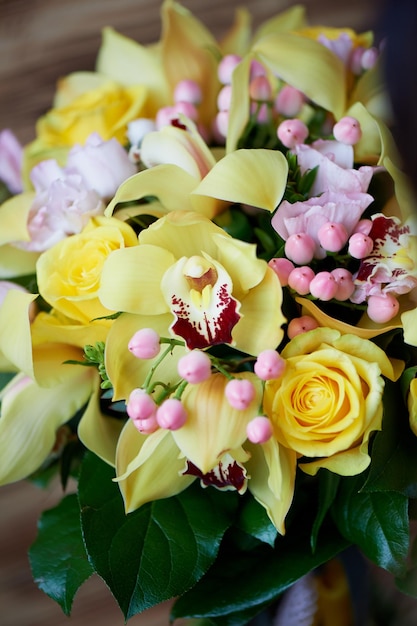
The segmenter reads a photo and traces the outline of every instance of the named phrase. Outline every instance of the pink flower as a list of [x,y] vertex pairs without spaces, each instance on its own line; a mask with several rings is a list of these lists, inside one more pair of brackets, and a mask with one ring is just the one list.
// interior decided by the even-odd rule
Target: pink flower
[[74,170],[81,175],[85,187],[98,193],[101,198],[106,199],[112,198],[122,182],[137,172],[135,165],[130,160],[128,154],[119,142],[114,138],[104,142],[96,132],[89,136],[84,146],[77,145],[72,148],[67,158],[67,171]]
[[373,200],[372,196],[363,192],[345,193],[337,193],[333,190],[324,192],[320,197],[315,197],[303,202],[290,203],[286,201],[282,202],[272,219],[272,226],[285,241],[291,236],[304,233],[310,236],[315,242],[314,258],[323,259],[327,254],[320,244],[318,233],[322,226],[329,222],[335,222],[343,225],[347,232],[348,237],[352,234],[364,211]]
[[78,233],[82,230],[92,216],[103,214],[104,206],[97,192],[86,188],[79,174],[68,175],[61,169],[61,178],[57,178],[47,185],[57,172],[57,164],[53,161],[44,161],[35,167],[32,178],[36,181],[37,193],[30,209],[27,226],[31,238],[29,242],[19,242],[14,245],[30,251],[41,252],[46,250],[67,236]]
[[357,169],[353,169],[354,159],[354,154],[352,146],[331,140],[318,140],[310,145],[302,144],[296,145],[293,150],[296,155],[302,174],[318,166],[316,177],[310,192],[312,197],[327,191],[347,193],[366,193],[375,169],[370,166],[362,166]]
[[16,194],[22,192],[22,182],[21,173],[23,154],[23,149],[19,142],[10,129],[5,129],[0,132],[0,178],[7,186],[11,193]]

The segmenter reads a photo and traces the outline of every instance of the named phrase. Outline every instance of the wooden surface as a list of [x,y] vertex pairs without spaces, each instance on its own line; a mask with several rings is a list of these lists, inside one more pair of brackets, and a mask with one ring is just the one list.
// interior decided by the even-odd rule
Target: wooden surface
[[[76,70],[93,69],[102,26],[109,25],[142,43],[148,43],[158,38],[160,30],[159,13],[160,2],[153,0],[0,0],[0,128],[11,127],[22,142],[32,140],[36,118],[50,107],[56,81],[59,77]],[[59,496],[59,489],[43,492],[31,484],[23,483],[0,488],[0,626],[123,626],[123,617],[110,593],[100,579],[94,577],[85,584],[76,596],[71,619],[65,617],[58,606],[38,589],[32,581],[26,553],[36,534],[36,522],[40,511],[53,507]],[[305,0],[311,22],[339,26],[350,26],[363,31],[372,26],[378,11],[379,0]],[[231,22],[235,7],[243,3],[232,0],[189,0],[182,2],[217,35],[221,36]],[[248,0],[245,4],[254,16],[254,25],[293,4],[284,0]],[[128,626],[168,626],[168,604],[131,619]],[[397,626],[410,626],[417,623],[415,619],[407,620],[404,614]]]
[[[0,0],[0,127],[11,127],[21,141],[26,142],[33,138],[34,123],[38,117],[50,107],[57,78],[75,70],[92,70],[100,40],[102,26],[111,25],[120,32],[144,44],[157,40],[161,31],[159,13],[161,1],[155,0]],[[276,13],[296,3],[288,0],[192,0],[184,0],[183,5],[191,9],[215,35],[221,36],[232,22],[234,11],[237,6],[245,5],[254,16],[254,26]],[[362,30],[372,26],[381,0],[304,0],[311,22],[339,26],[349,26]]]

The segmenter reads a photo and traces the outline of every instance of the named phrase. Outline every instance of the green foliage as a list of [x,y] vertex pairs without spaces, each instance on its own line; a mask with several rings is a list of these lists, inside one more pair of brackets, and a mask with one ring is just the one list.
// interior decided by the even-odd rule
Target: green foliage
[[70,614],[72,603],[77,590],[93,573],[93,569],[88,561],[82,538],[78,502],[76,494],[72,494],[65,497],[58,506],[43,513],[38,524],[38,535],[29,552],[29,557],[33,576],[40,589],[59,604],[66,615]]

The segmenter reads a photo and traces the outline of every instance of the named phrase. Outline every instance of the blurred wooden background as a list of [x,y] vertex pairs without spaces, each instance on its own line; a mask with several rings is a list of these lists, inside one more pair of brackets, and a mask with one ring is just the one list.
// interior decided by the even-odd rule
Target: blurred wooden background
[[[122,33],[142,43],[148,43],[157,40],[160,33],[159,0],[0,0],[0,128],[10,127],[22,142],[30,141],[34,135],[35,120],[50,107],[57,79],[74,70],[93,70],[102,27],[110,25]],[[91,578],[76,596],[71,619],[66,618],[56,604],[37,589],[32,581],[26,554],[28,548],[36,537],[36,522],[41,510],[53,507],[60,495],[57,489],[44,492],[27,482],[0,488],[0,626],[122,626],[124,622],[121,613],[106,587],[98,578]],[[221,36],[231,24],[235,7],[245,5],[253,14],[255,27],[265,19],[296,3],[283,0],[184,0],[183,5],[192,10],[215,35]],[[304,0],[311,23],[352,27],[360,31],[373,27],[377,18],[381,0],[347,0],[343,3],[332,0]],[[129,626],[168,626],[168,606],[150,611],[129,621]],[[397,623],[406,626],[417,622],[404,619]]]
[[[111,25],[120,32],[144,44],[159,39],[160,29],[159,12],[162,0],[54,0],[0,0],[0,127],[11,127],[22,142],[32,140],[35,120],[50,107],[57,78],[75,70],[92,70],[100,41],[102,27]],[[289,0],[204,0],[184,0],[183,4],[202,20],[214,34],[221,36],[232,22],[235,7],[245,5],[254,17],[254,26],[276,13],[297,3]],[[310,22],[338,26],[350,26],[359,30],[366,29],[373,25],[381,0],[347,0],[343,3],[332,0],[305,0]]]

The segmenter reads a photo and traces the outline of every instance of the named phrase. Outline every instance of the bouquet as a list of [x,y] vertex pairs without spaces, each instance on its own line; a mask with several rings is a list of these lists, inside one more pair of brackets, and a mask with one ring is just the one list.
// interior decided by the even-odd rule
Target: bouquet
[[309,26],[302,5],[276,15],[252,33],[249,14],[241,9],[223,41],[217,41],[190,12],[171,0],[163,1],[161,41],[146,47],[106,28],[94,72],[76,72],[60,80],[51,110],[38,120],[35,140],[22,148],[9,128],[0,133],[2,200],[0,208],[0,363],[1,367],[0,484],[26,479],[45,485],[58,475],[64,489],[61,503],[41,516],[38,536],[29,553],[34,581],[69,614],[77,588],[94,572],[104,579],[126,618],[174,597],[171,619],[186,618],[198,625],[241,626],[269,610],[274,624],[353,624],[355,606],[351,572],[346,555],[354,553],[388,571],[401,591],[415,596],[416,565],[410,530],[417,494],[417,356],[416,351],[417,231],[413,199],[389,130],[391,122],[380,69],[382,52],[370,32]]

